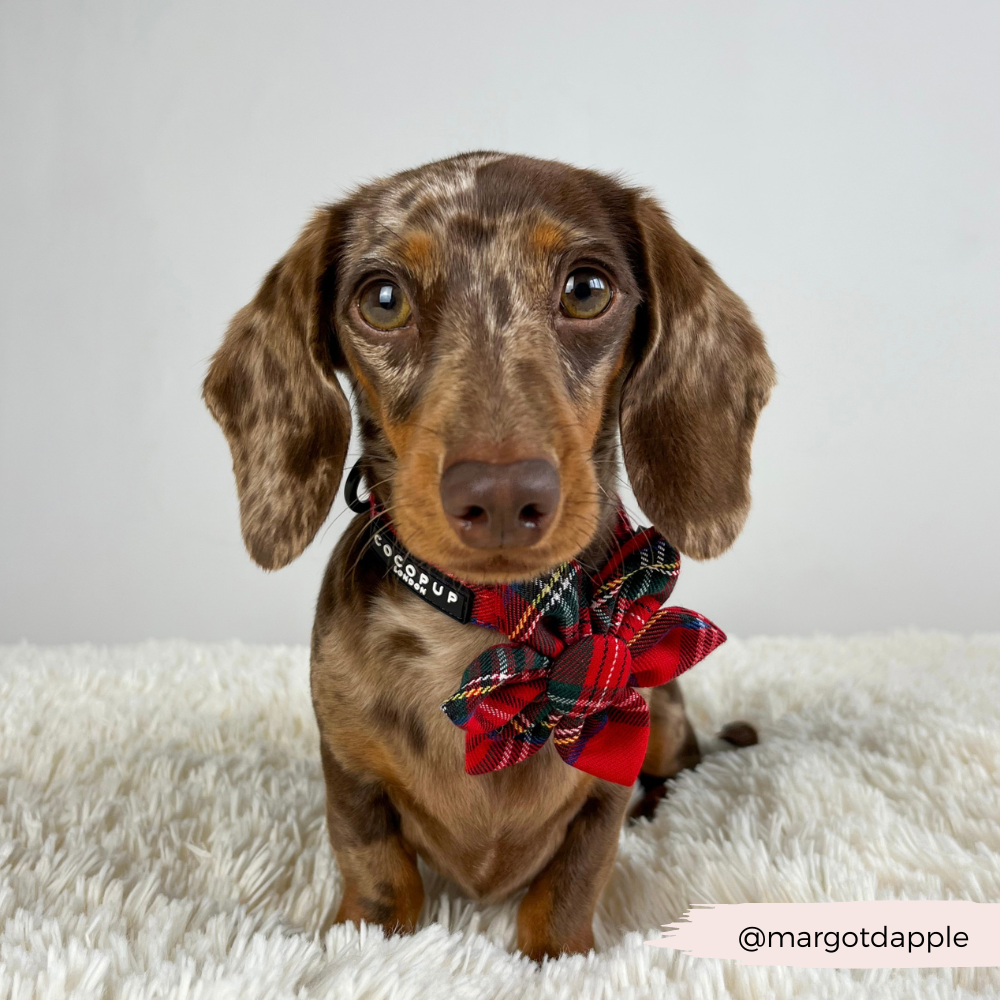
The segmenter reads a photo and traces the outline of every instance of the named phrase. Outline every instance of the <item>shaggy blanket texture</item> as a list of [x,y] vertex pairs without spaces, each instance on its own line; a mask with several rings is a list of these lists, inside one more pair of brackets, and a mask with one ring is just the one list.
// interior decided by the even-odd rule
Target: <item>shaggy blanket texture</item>
[[129,647],[0,647],[0,997],[98,997],[567,998],[959,997],[1000,995],[1000,969],[851,971],[757,967],[691,957],[642,945],[694,902],[807,901],[901,898],[1000,900],[1000,638],[911,633],[847,639],[731,641],[683,679],[692,717],[702,736],[740,716],[758,724],[762,743],[744,751],[711,754],[697,770],[684,773],[654,819],[622,831],[617,865],[596,914],[596,953],[535,965],[512,952],[516,904],[477,906],[425,869],[427,897],[418,934],[386,939],[379,929],[338,926],[322,937],[317,931],[339,899],[340,881],[327,838],[316,729],[309,698],[306,650],[157,641]]

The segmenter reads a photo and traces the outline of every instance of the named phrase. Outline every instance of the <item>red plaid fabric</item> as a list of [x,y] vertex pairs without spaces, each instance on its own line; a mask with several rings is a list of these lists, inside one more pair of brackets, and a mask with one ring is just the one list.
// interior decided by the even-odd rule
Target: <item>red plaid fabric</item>
[[661,686],[688,670],[726,640],[723,632],[702,616],[679,607],[661,608],[679,576],[679,553],[652,528],[633,530],[622,511],[616,528],[616,553],[599,573],[591,577],[577,561],[564,564],[547,576],[524,583],[488,587],[465,584],[475,594],[471,621],[502,633],[508,640],[486,650],[466,670],[459,690],[441,706],[451,720],[466,732],[466,772],[480,775],[522,762],[538,751],[550,736],[564,762],[605,780],[631,786],[639,774],[649,737],[649,708],[636,688]]

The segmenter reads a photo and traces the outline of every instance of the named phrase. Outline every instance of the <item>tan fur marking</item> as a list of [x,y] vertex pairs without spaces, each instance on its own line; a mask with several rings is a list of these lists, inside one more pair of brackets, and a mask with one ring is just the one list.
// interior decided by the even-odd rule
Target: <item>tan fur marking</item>
[[542,255],[549,255],[563,250],[568,244],[568,235],[564,227],[549,218],[535,225],[529,235],[529,246],[532,252]]
[[439,256],[435,239],[430,233],[422,231],[414,231],[405,235],[399,252],[414,273],[427,286],[433,282],[440,272]]

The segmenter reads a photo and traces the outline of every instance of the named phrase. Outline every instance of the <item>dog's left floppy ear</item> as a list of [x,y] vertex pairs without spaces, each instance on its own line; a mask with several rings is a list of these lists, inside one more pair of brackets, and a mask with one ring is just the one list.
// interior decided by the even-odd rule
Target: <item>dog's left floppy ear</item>
[[334,368],[342,362],[333,324],[335,271],[346,210],[334,206],[318,211],[289,251],[269,273],[254,299],[234,316],[222,345],[213,358],[202,390],[206,404],[225,434],[231,450],[239,498],[242,534],[250,556],[265,569],[279,569],[299,555],[312,539],[330,511],[341,477],[351,432],[350,406],[336,379]]
[[767,402],[775,374],[761,334],[743,301],[720,280],[704,257],[679,236],[656,201],[639,194],[632,212],[638,245],[634,251],[644,298],[636,318],[634,364],[623,388],[620,416],[623,457],[639,506],[669,541],[694,558],[711,558],[727,550],[742,529],[750,507],[750,450],[759,411]]

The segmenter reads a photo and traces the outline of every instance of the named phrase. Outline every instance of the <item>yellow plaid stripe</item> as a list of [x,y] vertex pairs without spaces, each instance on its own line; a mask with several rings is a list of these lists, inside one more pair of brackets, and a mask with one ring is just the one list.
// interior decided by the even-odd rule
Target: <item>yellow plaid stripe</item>
[[633,635],[630,641],[630,645],[634,644],[646,631],[662,617],[662,612],[666,609],[661,609],[661,611],[654,613],[646,623],[637,631]]
[[569,563],[564,563],[555,570],[552,576],[545,586],[527,608],[515,627],[511,634],[511,639],[515,638],[519,635],[531,616],[531,611],[536,611],[543,600],[552,590],[558,581],[561,579],[568,567]]
[[536,725],[540,724],[545,728],[549,730],[553,729],[553,725],[547,718],[538,720],[530,725],[525,724],[520,712],[512,717],[509,723],[514,729],[516,734],[520,735],[533,729]]
[[676,561],[668,563],[654,563],[648,564],[624,575],[609,581],[602,585],[595,593],[596,596],[619,586],[632,576],[640,572],[645,572],[649,570],[662,570],[671,571],[678,565]]

